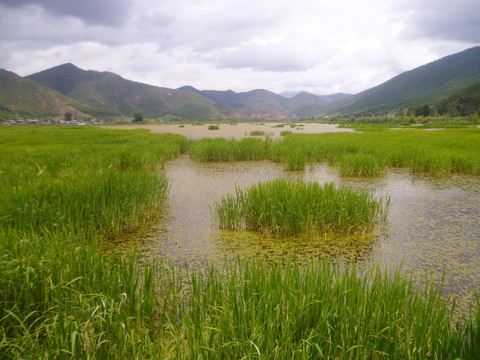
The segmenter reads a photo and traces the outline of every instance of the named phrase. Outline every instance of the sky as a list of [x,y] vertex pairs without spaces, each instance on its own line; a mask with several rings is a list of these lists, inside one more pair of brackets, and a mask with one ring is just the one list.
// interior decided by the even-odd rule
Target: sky
[[403,72],[480,44],[480,0],[206,0],[0,0],[0,68],[25,76],[65,63],[72,63],[85,70],[111,71],[127,79],[169,88],[191,85],[201,90],[231,90],[241,92],[260,88],[279,93],[285,91],[304,91],[324,95],[341,92],[354,94],[380,84]]

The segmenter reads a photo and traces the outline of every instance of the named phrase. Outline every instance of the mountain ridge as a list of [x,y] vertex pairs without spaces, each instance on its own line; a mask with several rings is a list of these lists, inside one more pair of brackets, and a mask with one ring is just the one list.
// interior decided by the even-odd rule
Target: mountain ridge
[[449,55],[400,74],[381,84],[346,98],[337,101],[332,104],[326,106],[325,111],[329,113],[350,114],[366,112],[379,112],[383,113],[425,103],[436,103],[443,97],[448,96],[467,87],[480,80],[480,45],[455,54]]
[[480,81],[480,47],[478,46],[448,56],[400,74],[383,83],[354,95],[347,96],[341,93],[323,96],[319,96],[306,92],[290,92],[288,97],[263,89],[256,89],[244,92],[237,92],[230,90],[200,90],[188,85],[175,89],[156,86],[128,80],[111,72],[101,72],[93,70],[84,70],[71,63],[59,65],[23,78],[4,69],[1,74],[4,80],[0,82],[0,110],[4,113],[15,113],[20,115],[61,116],[63,111],[93,116],[130,116],[134,112],[141,110],[149,117],[159,117],[170,115],[182,118],[209,119],[282,120],[307,118],[327,115],[357,115],[382,114],[428,103],[433,104]]
[[256,89],[246,92],[237,93],[231,90],[224,91],[212,90],[199,90],[187,85],[176,89],[170,89],[128,80],[114,73],[89,70],[83,70],[70,63],[66,63],[28,76],[27,78],[35,81],[42,85],[58,91],[94,109],[101,115],[103,108],[105,114],[124,115],[140,110],[151,116],[173,115],[190,118],[208,118],[285,119],[295,117],[295,112],[307,105],[313,105],[317,107],[314,112],[307,114],[312,117],[325,102],[312,94],[306,102],[304,95],[288,99],[265,89]]

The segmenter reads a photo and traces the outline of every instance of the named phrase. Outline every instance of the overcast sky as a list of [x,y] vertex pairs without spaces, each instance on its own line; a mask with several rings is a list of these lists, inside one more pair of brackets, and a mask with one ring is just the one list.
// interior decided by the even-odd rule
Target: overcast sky
[[0,67],[24,76],[65,63],[70,62],[83,69],[114,72],[128,79],[170,88],[191,85],[202,90],[209,89],[243,91],[262,88],[276,92],[289,91],[307,91],[318,94],[329,94],[339,92],[356,93],[381,83],[405,71],[480,44],[480,0],[219,0],[0,0]]

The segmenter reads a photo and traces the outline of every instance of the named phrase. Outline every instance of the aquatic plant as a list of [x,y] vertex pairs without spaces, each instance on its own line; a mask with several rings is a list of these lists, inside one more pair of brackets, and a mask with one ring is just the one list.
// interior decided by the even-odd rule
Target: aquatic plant
[[209,125],[208,128],[208,130],[219,130],[219,126],[215,125]]
[[249,135],[252,136],[262,136],[266,133],[264,131],[258,130],[252,130],[254,131],[250,131]]
[[269,158],[271,149],[273,143],[271,139],[267,138],[264,140],[257,138],[245,138],[241,140],[218,138],[206,138],[194,141],[188,149],[188,154],[193,158],[199,161],[234,161],[257,160],[261,160]]
[[384,208],[386,201],[376,200],[369,192],[355,191],[352,187],[336,186],[332,183],[321,185],[315,182],[306,182],[279,179],[254,185],[246,189],[236,188],[236,194],[228,194],[217,202],[214,207],[214,213],[220,228],[236,230],[245,229],[259,232],[267,236],[295,236],[302,233],[308,232],[316,234],[337,233],[342,234],[355,234],[367,232],[372,230]]
[[[430,287],[417,289],[399,270],[387,273],[376,269],[361,271],[351,266],[340,266],[317,260],[305,265],[293,260],[275,265],[249,260],[237,261],[220,269],[211,267],[203,272],[190,273],[165,262],[141,263],[135,254],[125,255],[104,252],[103,243],[107,237],[134,230],[161,207],[168,183],[158,171],[166,160],[186,151],[189,142],[182,136],[83,128],[5,128],[0,133],[0,353],[2,359],[37,358],[129,359],[134,358],[194,359],[201,358],[291,358],[293,353],[296,358],[447,358],[478,359],[480,354],[480,315],[477,307],[463,322],[455,323],[451,317],[454,310],[445,306],[440,289]],[[256,148],[269,153],[272,143],[257,141],[247,149]]]

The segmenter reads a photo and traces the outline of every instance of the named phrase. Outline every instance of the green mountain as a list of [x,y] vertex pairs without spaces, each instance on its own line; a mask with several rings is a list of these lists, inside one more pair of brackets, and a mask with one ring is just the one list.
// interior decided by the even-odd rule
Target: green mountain
[[332,103],[325,108],[325,113],[350,114],[373,113],[384,113],[426,103],[435,103],[441,99],[465,88],[480,80],[480,47],[474,47],[459,53],[452,55],[403,73],[380,85],[357,94]]
[[84,111],[92,115],[130,115],[136,111],[141,110],[149,116],[159,116],[170,114],[186,118],[215,119],[229,118],[248,119],[282,119],[304,117],[309,117],[317,114],[328,101],[312,94],[300,93],[288,99],[272,92],[260,89],[239,93],[229,91],[198,90],[190,86],[186,86],[176,89],[164,88],[131,81],[109,72],[87,71],[79,68],[72,64],[64,64],[26,77],[44,86],[48,87],[76,100],[85,105]]
[[23,117],[51,117],[62,116],[66,112],[70,112],[76,116],[86,115],[80,111],[82,105],[75,101],[53,90],[43,86],[31,80],[22,77],[12,72],[6,70],[0,69],[0,119],[5,119],[12,118],[16,116]]
[[72,64],[65,64],[28,76],[28,78],[42,85],[49,87],[90,107],[89,113],[93,115],[130,115],[136,111],[141,110],[149,116],[159,116],[171,114],[183,117],[210,118],[224,118],[229,117],[230,113],[220,111],[216,106],[216,104],[193,91],[187,90],[177,90],[149,85],[128,80],[110,72],[87,71],[79,68]]
[[480,82],[478,82],[473,85],[462,91],[454,94],[446,98],[442,99],[437,105],[437,110],[440,115],[449,114],[453,115],[468,116],[474,114],[475,112],[480,113]]
[[264,89],[259,89],[237,93],[231,90],[223,91],[205,90],[201,91],[190,87],[183,87],[182,89],[188,88],[195,91],[218,104],[232,108],[241,113],[246,117],[252,119],[292,119],[310,117],[318,114],[329,101],[318,96],[305,92],[297,93],[293,96],[288,98]]

